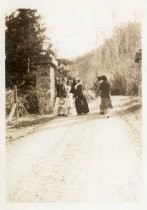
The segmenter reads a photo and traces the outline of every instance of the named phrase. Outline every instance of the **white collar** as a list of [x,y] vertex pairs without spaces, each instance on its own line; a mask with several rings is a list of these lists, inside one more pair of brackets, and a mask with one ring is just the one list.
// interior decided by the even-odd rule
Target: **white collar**
[[75,89],[77,89],[78,85],[82,85],[80,82],[75,85]]

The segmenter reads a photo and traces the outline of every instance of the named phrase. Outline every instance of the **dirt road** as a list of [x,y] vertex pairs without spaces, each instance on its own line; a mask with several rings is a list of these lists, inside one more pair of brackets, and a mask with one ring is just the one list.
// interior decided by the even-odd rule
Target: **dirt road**
[[[141,143],[137,133],[139,129],[132,126],[136,124],[129,125],[119,114],[112,114],[112,117],[108,119],[102,117],[98,114],[97,101],[91,105],[91,112],[87,115],[58,118],[50,122],[39,131],[31,135],[27,136],[7,145],[7,201],[10,202],[126,202],[137,202],[141,201],[142,187],[142,170]],[[118,104],[118,100],[114,101],[115,110],[120,109],[120,104]],[[122,108],[127,102],[125,97],[121,104]]]

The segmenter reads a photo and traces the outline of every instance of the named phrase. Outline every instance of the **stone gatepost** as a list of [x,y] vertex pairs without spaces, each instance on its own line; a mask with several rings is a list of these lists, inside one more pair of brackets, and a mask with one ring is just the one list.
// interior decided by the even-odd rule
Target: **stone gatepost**
[[48,114],[53,112],[54,103],[55,97],[55,69],[57,64],[53,61],[53,58],[48,55],[44,54],[37,57],[35,61],[36,69],[36,95],[38,99],[39,109],[39,113],[42,114]]

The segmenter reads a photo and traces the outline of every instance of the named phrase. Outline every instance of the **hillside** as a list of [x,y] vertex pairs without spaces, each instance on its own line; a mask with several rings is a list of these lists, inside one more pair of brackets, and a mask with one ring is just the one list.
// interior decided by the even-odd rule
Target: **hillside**
[[137,95],[141,88],[141,69],[135,61],[135,54],[141,47],[140,39],[141,35],[141,27],[140,23],[136,22],[124,24],[114,29],[113,36],[110,38],[105,40],[103,44],[91,52],[79,57],[75,58],[68,66],[70,76],[74,77],[77,75],[79,75],[84,85],[84,89],[93,89],[96,81],[96,77],[99,75],[106,74],[112,84],[112,93],[117,95],[121,94],[126,95]]

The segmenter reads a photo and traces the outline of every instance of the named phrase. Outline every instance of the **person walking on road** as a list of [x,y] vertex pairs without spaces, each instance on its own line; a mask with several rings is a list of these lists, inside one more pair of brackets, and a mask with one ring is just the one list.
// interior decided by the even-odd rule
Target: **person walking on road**
[[100,114],[104,114],[105,116],[105,117],[109,118],[110,114],[110,109],[114,108],[113,107],[111,102],[110,91],[110,84],[107,80],[107,78],[104,74],[102,77],[101,75],[101,80],[102,82],[100,84],[97,95],[98,95],[100,91],[101,93],[100,92],[101,97],[100,112]]
[[73,108],[74,103],[73,98],[73,94],[71,92],[71,83],[68,79],[65,86],[66,97],[67,109],[67,116],[71,115],[72,114],[71,111],[72,106]]
[[66,111],[67,109],[66,98],[65,85],[64,78],[60,78],[57,82],[56,87],[56,98],[54,112],[54,116],[64,116],[68,115],[65,113],[68,111]]

